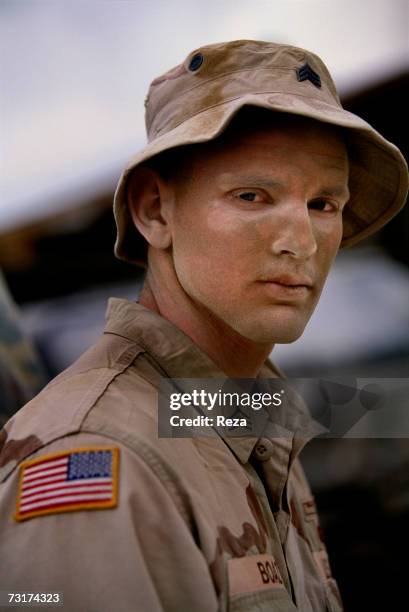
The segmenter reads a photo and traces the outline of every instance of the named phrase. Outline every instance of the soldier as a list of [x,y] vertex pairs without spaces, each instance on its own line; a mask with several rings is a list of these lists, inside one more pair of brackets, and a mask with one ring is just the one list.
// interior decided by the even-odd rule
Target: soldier
[[320,534],[314,501],[297,457],[306,440],[290,405],[283,437],[226,437],[158,438],[157,419],[158,386],[162,378],[267,378],[281,375],[268,358],[274,344],[298,339],[313,311],[339,246],[354,244],[383,226],[403,205],[407,191],[407,168],[400,152],[360,118],[343,110],[326,66],[316,55],[296,47],[256,41],[237,41],[204,47],[191,53],[183,63],[152,82],[146,102],[147,146],[133,158],[119,181],[114,206],[118,231],[116,255],[148,268],[139,303],[114,299],[109,302],[106,330],[100,341],[7,423],[2,434],[3,451],[0,455],[1,550],[0,585],[9,592],[63,593],[65,609],[127,612],[269,610],[314,612],[343,610]]

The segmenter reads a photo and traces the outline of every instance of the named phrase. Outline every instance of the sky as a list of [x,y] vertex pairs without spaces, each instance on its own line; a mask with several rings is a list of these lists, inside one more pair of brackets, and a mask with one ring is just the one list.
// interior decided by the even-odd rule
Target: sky
[[145,143],[143,103],[150,81],[184,59],[189,52],[203,44],[241,38],[254,38],[299,45],[318,53],[327,64],[342,94],[354,92],[407,69],[409,62],[409,4],[404,0],[208,0],[99,0],[43,1],[1,0],[0,5],[0,233],[48,215],[73,204],[81,196],[100,190],[112,189],[124,164]]

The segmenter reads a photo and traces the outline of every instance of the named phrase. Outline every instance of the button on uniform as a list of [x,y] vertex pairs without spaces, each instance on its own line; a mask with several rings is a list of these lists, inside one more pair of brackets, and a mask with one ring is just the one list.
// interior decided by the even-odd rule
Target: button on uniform
[[253,455],[256,460],[262,461],[266,461],[272,456],[274,451],[274,447],[272,443],[269,439],[265,438],[260,438],[253,451]]

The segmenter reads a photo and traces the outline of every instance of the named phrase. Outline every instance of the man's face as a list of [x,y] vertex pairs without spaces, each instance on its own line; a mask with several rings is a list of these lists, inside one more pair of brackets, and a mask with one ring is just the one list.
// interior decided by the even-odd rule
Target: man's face
[[308,120],[300,119],[292,123],[251,130],[242,130],[224,140],[199,149],[189,164],[189,175],[178,190],[176,203],[171,212],[172,252],[174,268],[181,287],[200,310],[205,310],[246,338],[261,343],[287,343],[296,340],[302,333],[316,305],[342,237],[342,209],[348,199],[348,162],[346,148],[340,135],[334,128]]

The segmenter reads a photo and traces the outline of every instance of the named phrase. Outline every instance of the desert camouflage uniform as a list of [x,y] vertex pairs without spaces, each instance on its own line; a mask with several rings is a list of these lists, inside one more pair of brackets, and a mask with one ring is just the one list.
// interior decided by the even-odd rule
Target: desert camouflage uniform
[[0,271],[0,426],[4,424],[9,417],[39,392],[46,382],[46,375],[40,359],[30,342],[25,336],[18,319],[18,312],[7,289],[3,277]]
[[[116,299],[110,301],[106,329],[102,339],[8,422],[3,432],[0,459],[0,583],[3,589],[63,591],[65,611],[130,612],[295,611],[314,612],[343,610],[335,582],[331,575],[324,545],[321,539],[314,502],[297,456],[306,441],[295,436],[277,439],[231,438],[157,438],[157,387],[160,377],[211,378],[224,376],[188,337],[163,318],[136,303]],[[22,517],[17,513],[19,470],[25,461],[80,449],[111,452],[119,454],[118,493],[111,506],[82,509]],[[277,377],[273,364],[266,361],[261,377]]]

